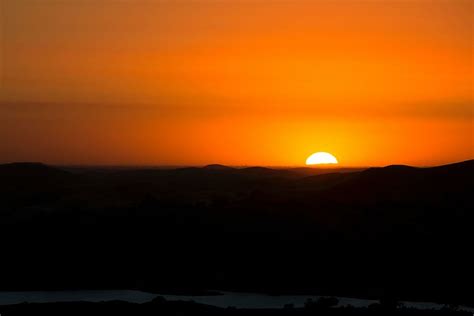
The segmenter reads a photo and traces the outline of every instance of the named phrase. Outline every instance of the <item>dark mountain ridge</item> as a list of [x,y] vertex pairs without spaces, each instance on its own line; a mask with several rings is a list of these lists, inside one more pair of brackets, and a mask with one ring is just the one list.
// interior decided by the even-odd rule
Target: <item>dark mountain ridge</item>
[[207,167],[199,168],[114,170],[103,173],[85,169],[79,173],[40,164],[0,164],[0,238],[5,241],[2,248],[2,263],[0,288],[6,290],[100,288],[178,289],[183,288],[200,290],[213,288],[281,293],[320,293],[324,295],[358,296],[379,298],[387,293],[406,299],[474,304],[472,291],[468,290],[474,279],[470,254],[474,216],[472,199],[474,160],[449,165],[426,168],[391,166],[347,172],[336,172],[316,175],[292,169]]
[[16,177],[45,177],[62,176],[69,173],[58,168],[41,163],[33,162],[17,162],[19,163],[0,164],[0,175],[2,178],[9,177],[11,178]]

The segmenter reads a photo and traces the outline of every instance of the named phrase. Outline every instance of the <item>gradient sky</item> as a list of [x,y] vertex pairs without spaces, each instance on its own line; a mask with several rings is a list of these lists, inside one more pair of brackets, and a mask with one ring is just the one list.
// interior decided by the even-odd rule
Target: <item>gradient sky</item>
[[471,0],[327,1],[267,1],[237,0],[231,1],[55,0],[0,0],[0,162],[23,161],[40,161],[53,164],[192,165],[219,163],[234,165],[302,165],[310,154],[317,151],[331,152],[345,166],[386,165],[390,164],[435,165],[474,158],[473,95],[473,4]]

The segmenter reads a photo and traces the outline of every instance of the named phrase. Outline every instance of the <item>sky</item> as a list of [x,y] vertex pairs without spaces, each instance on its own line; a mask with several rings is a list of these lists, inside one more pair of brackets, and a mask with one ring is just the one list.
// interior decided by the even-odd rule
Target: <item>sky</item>
[[299,166],[315,151],[331,152],[343,166],[380,166],[392,164],[427,166],[474,159],[473,44],[474,2],[467,0],[320,0],[307,1],[207,0],[0,0],[0,162],[37,161],[54,164],[117,165],[202,165],[213,163],[232,165]]

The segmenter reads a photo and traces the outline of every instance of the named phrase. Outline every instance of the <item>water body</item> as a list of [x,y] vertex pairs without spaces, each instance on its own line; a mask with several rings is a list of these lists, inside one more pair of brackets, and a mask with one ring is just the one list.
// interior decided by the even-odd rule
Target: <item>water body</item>
[[[252,308],[281,308],[288,304],[292,304],[296,307],[303,307],[305,303],[308,299],[316,300],[321,296],[309,295],[278,295],[278,296],[256,293],[251,293],[231,292],[219,291],[224,295],[208,296],[201,296],[195,297],[191,296],[163,295],[166,299],[173,300],[192,300],[196,302],[221,307]],[[339,301],[339,306],[350,305],[356,307],[365,307],[378,301],[375,300],[369,300],[349,298],[341,297],[337,297]]]
[[72,302],[82,301],[91,302],[97,302],[119,300],[134,303],[147,303],[159,295],[140,291],[130,290],[79,290],[77,291],[36,291],[0,292],[0,305],[18,304],[23,302],[32,303]]
[[[247,293],[219,291],[222,295],[197,296],[179,295],[162,295],[133,290],[81,290],[77,291],[35,291],[13,292],[0,292],[0,305],[6,305],[24,303],[24,302],[33,303],[72,302],[82,301],[93,302],[97,302],[119,300],[134,303],[143,303],[148,302],[158,296],[161,296],[168,300],[175,300],[189,301],[221,307],[252,308],[281,308],[287,304],[292,304],[296,307],[303,307],[305,302],[309,299],[317,300],[320,296],[310,295],[285,295],[275,296],[257,293]],[[378,301],[372,300],[341,297],[337,297],[339,301],[339,306],[343,306],[366,307]],[[445,305],[426,302],[402,302],[404,306],[420,309],[440,309]],[[474,308],[462,306],[459,309],[474,312]]]

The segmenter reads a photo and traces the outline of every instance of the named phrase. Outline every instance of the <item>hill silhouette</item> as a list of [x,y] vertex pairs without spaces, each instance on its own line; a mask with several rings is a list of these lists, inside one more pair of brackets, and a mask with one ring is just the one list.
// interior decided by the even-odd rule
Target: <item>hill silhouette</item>
[[227,166],[219,164],[210,164],[205,166],[204,169],[215,170],[225,171],[226,170],[232,170],[236,169],[228,166]]
[[84,168],[78,173],[66,168],[27,163],[0,165],[0,238],[5,241],[2,252],[1,284],[2,290],[135,288],[159,291],[225,289],[283,293],[307,293],[374,298],[389,296],[404,299],[474,304],[472,292],[467,290],[474,281],[470,252],[474,220],[472,196],[474,160],[426,169],[404,166],[358,169],[333,169],[329,172],[304,168],[236,168],[219,165],[171,169],[118,169],[104,171]]
[[18,180],[22,178],[25,180],[29,180],[40,177],[44,179],[50,179],[57,178],[66,177],[69,173],[63,170],[40,163],[34,163],[25,162],[21,163],[0,164],[0,176],[4,181],[8,179],[14,180]]

